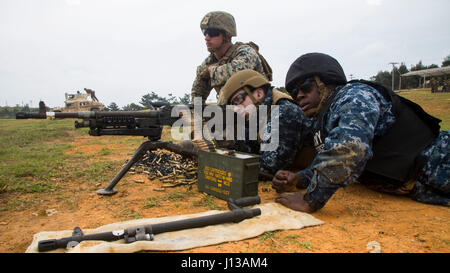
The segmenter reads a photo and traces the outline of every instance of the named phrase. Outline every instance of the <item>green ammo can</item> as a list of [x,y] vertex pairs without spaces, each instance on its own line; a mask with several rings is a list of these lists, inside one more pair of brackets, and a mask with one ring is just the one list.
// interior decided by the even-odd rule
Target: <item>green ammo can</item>
[[229,198],[237,199],[243,197],[258,195],[259,155],[250,154],[223,149],[218,149],[214,152],[199,150],[198,159],[198,190],[215,196],[226,201]]

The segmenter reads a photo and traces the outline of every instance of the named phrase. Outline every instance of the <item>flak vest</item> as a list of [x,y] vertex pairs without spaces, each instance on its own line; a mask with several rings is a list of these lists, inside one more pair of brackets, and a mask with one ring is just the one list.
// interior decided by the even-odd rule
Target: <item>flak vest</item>
[[[261,62],[265,76],[269,81],[272,81],[272,77],[273,73],[271,68],[267,61],[266,60],[259,52],[259,46],[255,44],[255,43],[251,41],[247,43],[237,42],[231,46],[225,54],[221,58],[217,63],[218,67],[219,66],[232,62],[231,57],[236,50],[241,46],[243,45],[247,45],[253,48],[256,52]],[[217,86],[213,88],[216,90],[217,94],[219,94],[222,87],[223,86]]]
[[[405,188],[406,186],[410,187],[417,178],[427,159],[419,154],[428,146],[432,143],[439,134],[440,128],[439,123],[442,121],[425,112],[419,105],[394,93],[392,90],[378,83],[362,80],[354,80],[347,83],[360,83],[368,85],[375,89],[388,101],[392,102],[392,111],[396,119],[395,123],[390,127],[384,135],[380,136],[375,136],[372,144],[373,156],[367,163],[362,175],[358,179],[361,183],[374,186],[383,184],[388,186],[392,189],[404,189],[406,194],[409,189]],[[314,141],[317,152],[323,149],[323,144],[327,134],[324,128],[325,121],[324,116],[329,110],[332,103],[337,92],[332,92],[326,103],[319,113]]]

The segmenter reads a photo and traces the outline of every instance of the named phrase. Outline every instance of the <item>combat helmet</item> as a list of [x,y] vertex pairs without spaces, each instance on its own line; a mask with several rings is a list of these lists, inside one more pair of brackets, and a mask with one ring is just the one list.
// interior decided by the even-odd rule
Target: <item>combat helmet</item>
[[340,64],[332,57],[326,54],[320,53],[309,53],[301,56],[293,62],[288,71],[286,76],[285,87],[288,92],[291,94],[297,81],[301,82],[312,76],[318,76],[323,83],[328,84],[334,84],[339,85],[344,84],[347,82],[345,74]]
[[247,92],[250,98],[252,99],[253,103],[257,104],[257,100],[253,97],[252,91],[253,89],[261,87],[270,83],[262,74],[256,71],[250,69],[246,69],[238,72],[234,74],[228,79],[226,83],[221,90],[218,102],[219,105],[224,105],[228,104],[230,99],[238,90],[243,89]]
[[200,27],[202,31],[208,28],[212,28],[219,29],[224,31],[229,35],[233,37],[237,35],[235,19],[232,15],[226,12],[220,11],[212,11],[214,12],[210,12],[204,16],[200,24]]

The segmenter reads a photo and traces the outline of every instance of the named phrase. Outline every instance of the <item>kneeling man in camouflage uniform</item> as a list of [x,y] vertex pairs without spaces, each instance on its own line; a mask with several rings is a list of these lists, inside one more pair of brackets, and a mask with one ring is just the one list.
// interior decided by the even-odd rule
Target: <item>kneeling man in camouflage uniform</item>
[[207,49],[211,53],[197,68],[196,77],[193,84],[191,92],[192,101],[197,97],[201,97],[204,104],[211,91],[214,87],[218,96],[221,89],[229,78],[236,72],[246,69],[252,69],[262,74],[267,80],[272,81],[272,71],[269,65],[262,55],[258,51],[258,46],[252,42],[246,43],[239,42],[233,43],[231,38],[237,35],[236,24],[233,16],[227,12],[219,11],[214,11],[205,15],[201,22],[200,27],[204,35]]

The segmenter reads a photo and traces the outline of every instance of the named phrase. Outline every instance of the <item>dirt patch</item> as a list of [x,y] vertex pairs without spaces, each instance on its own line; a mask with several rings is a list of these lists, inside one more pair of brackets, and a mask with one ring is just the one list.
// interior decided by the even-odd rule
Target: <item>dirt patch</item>
[[[450,210],[446,207],[423,204],[411,200],[407,197],[395,196],[372,191],[359,184],[354,184],[337,192],[324,208],[312,215],[326,223],[323,225],[297,230],[276,231],[262,235],[256,238],[187,250],[183,252],[350,252],[355,253],[368,252],[373,249],[373,242],[384,252],[450,252]],[[150,181],[146,175],[127,174],[115,188],[120,191],[115,196],[98,196],[95,191],[107,184],[98,185],[95,181],[84,181],[76,179],[70,181],[58,180],[56,189],[49,192],[28,194],[11,192],[0,192],[0,235],[0,252],[24,252],[31,242],[34,234],[43,231],[69,230],[77,226],[88,229],[116,222],[140,218],[150,218],[193,213],[213,209],[228,210],[225,201],[198,192],[196,185],[168,188],[162,192],[153,190],[162,186],[162,182],[156,180]],[[121,144],[95,143],[91,143],[92,138],[80,137],[80,141],[67,153],[82,153],[98,155],[103,148],[112,151],[107,156],[125,162],[133,152],[129,145]],[[263,203],[274,202],[276,195],[268,182],[260,182],[259,193]]]
[[111,144],[107,145],[107,147],[103,144],[87,144],[89,145],[78,146],[80,145],[75,146],[71,149],[65,152],[67,154],[79,154],[95,156],[100,156],[104,159],[109,160],[119,160],[126,156],[131,156],[131,153],[126,149],[129,149],[129,145],[121,144]]

